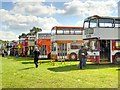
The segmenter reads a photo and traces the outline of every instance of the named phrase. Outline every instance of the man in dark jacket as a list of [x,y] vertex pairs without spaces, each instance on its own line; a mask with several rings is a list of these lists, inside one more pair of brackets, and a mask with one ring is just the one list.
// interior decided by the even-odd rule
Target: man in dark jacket
[[87,54],[87,50],[83,48],[85,47],[81,46],[81,48],[78,52],[78,57],[80,61],[80,69],[84,68],[82,67],[84,66],[85,68],[86,64],[86,60]]
[[34,54],[34,62],[36,66],[37,69],[38,66],[38,61],[40,52],[39,52],[37,47],[35,47]]

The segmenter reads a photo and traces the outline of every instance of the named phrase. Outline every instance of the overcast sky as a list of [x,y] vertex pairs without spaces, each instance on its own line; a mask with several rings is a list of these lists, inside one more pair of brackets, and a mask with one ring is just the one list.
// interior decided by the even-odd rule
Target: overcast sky
[[22,34],[23,33],[28,33],[31,28],[35,26],[43,29],[43,32],[50,32],[52,27],[55,26],[59,25],[76,26],[83,26],[83,22],[86,17],[93,15],[112,16],[118,16],[118,6],[117,2],[120,0],[5,0],[1,2],[0,3],[1,7],[0,8],[0,13],[1,17],[0,24],[1,29],[0,30],[0,39],[5,40],[14,40],[18,39],[18,35]]

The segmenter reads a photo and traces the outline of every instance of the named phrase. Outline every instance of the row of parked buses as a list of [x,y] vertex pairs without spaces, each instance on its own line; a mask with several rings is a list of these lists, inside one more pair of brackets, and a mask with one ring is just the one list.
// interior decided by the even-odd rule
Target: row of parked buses
[[89,17],[84,20],[83,27],[77,27],[59,26],[54,26],[51,31],[51,33],[38,33],[37,38],[38,36],[37,44],[41,52],[40,54],[40,58],[51,58],[55,60],[77,60],[78,54],[78,50],[79,50],[81,45],[83,45],[87,48],[88,52],[87,50],[88,55],[87,60],[97,64],[98,63],[103,62],[107,62],[116,63],[120,62],[120,17],[103,17],[95,15],[90,17]]

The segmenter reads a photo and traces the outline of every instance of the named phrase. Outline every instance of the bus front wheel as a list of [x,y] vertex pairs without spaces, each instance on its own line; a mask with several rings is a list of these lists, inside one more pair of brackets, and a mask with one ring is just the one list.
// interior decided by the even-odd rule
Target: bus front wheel
[[77,60],[77,55],[75,53],[71,53],[70,56],[70,60]]
[[120,53],[118,53],[117,55],[116,53],[114,60],[114,64],[120,64]]

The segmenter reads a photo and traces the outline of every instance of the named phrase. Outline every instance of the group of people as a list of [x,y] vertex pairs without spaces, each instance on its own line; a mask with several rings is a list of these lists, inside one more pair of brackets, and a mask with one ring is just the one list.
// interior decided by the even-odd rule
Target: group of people
[[[1,50],[0,53],[2,56],[3,57],[12,55],[12,51],[11,53],[9,49],[8,51],[6,50]],[[17,57],[18,57],[18,50],[15,50],[13,55]]]
[[[80,60],[79,67],[80,69],[84,69],[82,68],[86,66],[87,50],[83,47],[85,46],[81,46],[80,50],[78,52],[78,59]],[[40,52],[39,51],[37,47],[35,47],[34,52],[34,62],[37,69],[38,66],[38,61]]]
[[1,50],[0,52],[2,56],[3,57],[9,54],[6,50]]
[[[84,69],[82,68],[86,66],[87,50],[83,47],[85,46],[81,46],[81,47],[78,52],[78,59],[80,60],[79,67],[80,69]],[[40,53],[40,50],[39,52],[38,47],[35,47],[34,52],[34,62],[37,69],[38,65],[38,61]],[[8,54],[9,56],[10,54],[10,52],[7,53],[4,49],[2,52],[2,57],[3,57]],[[18,57],[18,51],[16,50],[14,54],[15,54],[16,57]]]

